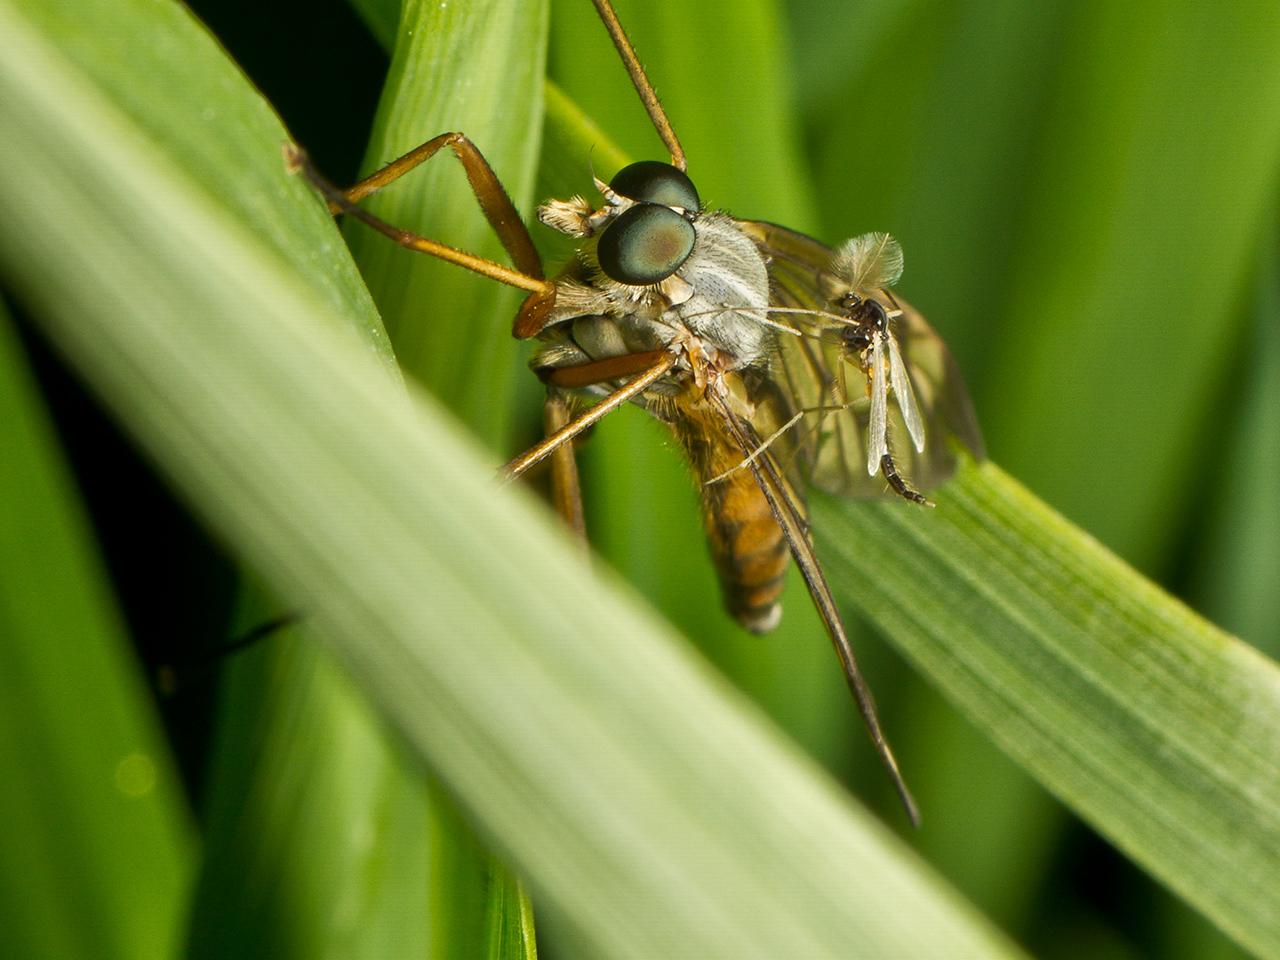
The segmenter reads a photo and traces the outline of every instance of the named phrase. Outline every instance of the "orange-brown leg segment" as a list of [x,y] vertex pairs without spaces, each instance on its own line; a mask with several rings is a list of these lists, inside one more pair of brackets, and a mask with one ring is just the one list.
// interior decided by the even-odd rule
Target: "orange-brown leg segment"
[[[629,361],[633,364],[645,359],[651,364],[637,377],[613,392],[524,453],[508,462],[499,473],[504,481],[515,479],[540,462],[611,412],[642,392],[667,373],[678,360],[677,354],[664,351],[652,351],[554,371],[543,379],[553,386],[569,386],[557,379],[556,374],[576,372],[594,378],[577,385],[601,382],[637,372],[636,368],[622,369],[620,361]],[[598,371],[608,367],[609,376],[600,375]]]
[[[477,197],[483,210],[520,269],[514,269],[391,225],[355,205],[348,195],[320,174],[304,151],[292,144],[285,144],[285,163],[291,171],[301,171],[326,200],[331,210],[352,216],[406,248],[455,264],[499,282],[529,291],[530,295],[522,306],[517,323],[530,323],[526,316],[545,316],[555,300],[555,285],[543,277],[542,269],[527,232],[498,181],[477,151],[471,148],[483,168],[472,175],[472,166],[466,166],[473,183],[489,180],[484,197],[477,189]],[[431,151],[393,171],[393,175],[383,175],[407,158],[402,158],[360,183],[376,182],[362,196],[389,183],[430,156],[446,141],[441,141]],[[362,189],[359,183],[352,191]],[[405,156],[412,158],[416,151]]]
[[[574,533],[577,539],[585,547],[587,543],[581,489],[573,442],[564,442],[550,454],[551,480],[551,500],[556,511]],[[544,406],[544,432],[547,437],[553,436],[570,423],[569,408],[564,393],[553,388],[548,390]]]
[[619,20],[610,0],[593,0],[594,5],[632,81],[633,85],[657,132],[670,153],[672,165],[683,171],[687,168],[685,153],[659,99],[642,66],[636,53]]
[[[518,270],[531,277],[543,279],[541,262],[528,231],[501,183],[479,149],[461,132],[448,132],[433,138],[388,164],[343,192],[348,204],[355,204],[396,180],[430,158],[443,147],[449,146],[462,164],[474,194],[485,216]],[[332,213],[343,212],[345,208],[330,203]]]

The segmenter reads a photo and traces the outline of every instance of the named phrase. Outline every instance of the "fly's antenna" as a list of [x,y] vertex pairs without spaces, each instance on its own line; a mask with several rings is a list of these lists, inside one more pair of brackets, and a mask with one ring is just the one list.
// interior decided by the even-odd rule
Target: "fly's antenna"
[[686,171],[687,163],[684,151],[651,83],[638,59],[634,49],[619,20],[610,0],[592,0],[603,23],[628,72],[634,87],[656,130],[671,155],[671,164],[681,171]]

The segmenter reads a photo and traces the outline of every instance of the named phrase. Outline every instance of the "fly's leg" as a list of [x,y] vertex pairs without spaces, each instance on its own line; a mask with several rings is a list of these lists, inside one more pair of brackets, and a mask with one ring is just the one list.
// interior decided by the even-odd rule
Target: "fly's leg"
[[[574,534],[579,543],[586,545],[586,531],[579,475],[572,442],[562,442],[550,455],[551,479],[551,498],[554,508]],[[548,390],[544,406],[544,436],[549,437],[554,436],[571,422],[568,403],[563,391],[552,388]]]
[[688,167],[683,149],[626,33],[621,24],[610,0],[592,0],[595,7],[631,79],[635,89],[658,134],[669,151],[672,165],[683,171]]
[[[449,147],[461,163],[476,199],[482,211],[518,270],[533,278],[543,279],[542,265],[529,233],[505,190],[485,158],[472,141],[460,132],[447,132],[429,140],[365,178],[343,192],[347,202],[353,205],[395,181],[429,159],[443,147]],[[336,214],[344,210],[331,204],[329,209]]]
[[664,350],[657,350],[594,361],[578,366],[552,369],[543,376],[551,388],[573,389],[638,374],[635,378],[556,430],[539,443],[506,464],[499,473],[502,480],[509,481],[520,476],[608,414],[642,392],[667,373],[679,359],[677,354]]
[[882,456],[880,465],[882,474],[895,493],[907,500],[929,507],[934,507],[935,504],[910,486],[898,472],[891,454],[886,453]]
[[[331,212],[349,215],[408,249],[436,257],[499,282],[530,292],[517,315],[514,332],[521,339],[539,332],[555,301],[555,284],[544,277],[541,263],[526,229],[500,182],[476,147],[463,134],[448,133],[432,139],[343,192],[319,173],[303,150],[290,142],[284,149],[286,165],[290,171],[300,171],[325,199]],[[515,269],[389,224],[356,205],[358,201],[404,175],[448,144],[462,163],[482,211],[514,263]]]
[[[580,425],[571,418],[567,392],[570,388],[590,386],[640,372],[649,372],[660,364],[665,373],[665,350],[643,353],[542,370],[538,373],[549,385],[544,407],[544,442],[507,465],[503,476],[510,478],[528,469],[543,456],[549,457],[551,469],[551,500],[557,512],[585,546],[586,540],[585,525],[580,482],[574,452],[573,438],[650,382],[646,375],[643,385],[628,384],[618,392],[624,396],[606,398],[598,412],[588,411],[591,420]],[[549,444],[554,444],[547,453],[542,450]]]

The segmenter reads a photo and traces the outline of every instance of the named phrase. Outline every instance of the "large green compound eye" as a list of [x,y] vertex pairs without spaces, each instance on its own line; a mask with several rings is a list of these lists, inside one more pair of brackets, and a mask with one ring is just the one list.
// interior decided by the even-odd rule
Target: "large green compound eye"
[[648,203],[637,203],[614,220],[600,237],[597,249],[598,262],[605,274],[617,282],[630,285],[646,285],[656,283],[670,276],[682,265],[692,252],[696,236],[694,226],[682,216],[666,206]]
[[697,191],[692,182],[684,172],[669,164],[657,161],[648,160],[633,163],[620,170],[610,183],[610,187],[615,193],[635,201],[660,204],[692,212],[700,210],[700,201]]

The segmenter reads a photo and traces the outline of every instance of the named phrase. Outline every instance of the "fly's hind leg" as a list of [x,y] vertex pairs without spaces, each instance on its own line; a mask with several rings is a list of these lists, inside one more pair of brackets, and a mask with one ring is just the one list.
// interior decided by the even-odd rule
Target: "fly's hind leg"
[[[300,171],[325,199],[332,213],[352,216],[408,249],[441,259],[505,284],[529,291],[515,323],[516,336],[527,337],[538,331],[555,302],[555,285],[544,277],[542,265],[526,227],[496,175],[475,145],[461,133],[449,132],[433,138],[345,190],[336,187],[319,172],[302,149],[291,143],[285,145],[285,161],[289,171]],[[449,146],[462,164],[480,208],[514,264],[515,269],[391,225],[358,206],[357,202],[396,180],[430,158],[444,146]]]
[[[586,545],[586,531],[580,482],[573,441],[561,443],[550,455],[551,487],[551,501],[556,511],[582,544]],[[570,410],[567,398],[564,392],[553,387],[548,390],[544,406],[544,436],[553,437],[571,422]]]

